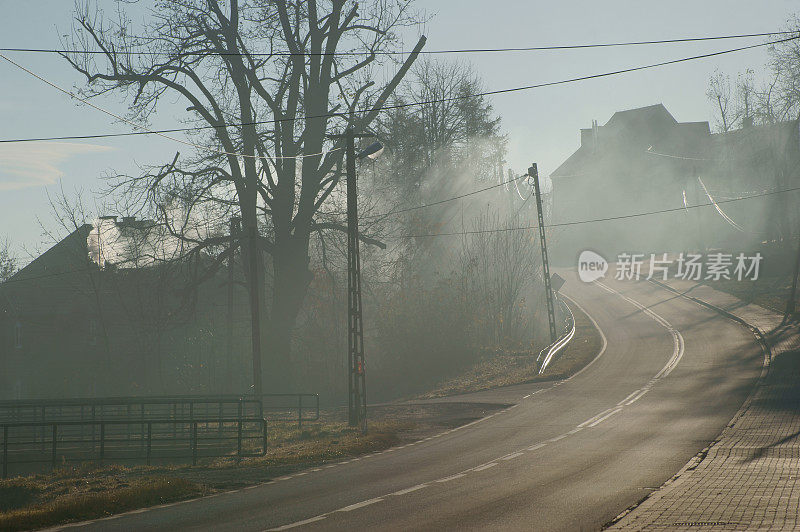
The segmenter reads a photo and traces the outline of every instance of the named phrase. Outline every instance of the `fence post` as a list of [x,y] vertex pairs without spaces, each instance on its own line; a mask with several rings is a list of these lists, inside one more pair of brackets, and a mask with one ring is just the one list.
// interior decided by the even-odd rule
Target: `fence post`
[[91,428],[92,442],[92,452],[94,452],[96,447],[96,426],[95,422],[96,418],[96,407],[93,403],[91,407],[92,430]]
[[242,420],[241,415],[238,419],[237,436],[237,463],[241,462],[242,448]]
[[8,426],[4,424],[3,431],[3,479],[8,478]]
[[100,464],[104,460],[105,444],[105,423],[101,418],[100,427]]
[[192,442],[193,446],[192,451],[192,464],[193,466],[197,465],[198,450],[197,431],[197,422],[193,421],[192,424]]
[[52,450],[51,461],[52,469],[55,469],[56,465],[57,441],[57,428],[58,426],[55,422],[52,427]]
[[302,427],[302,395],[298,393],[298,428],[301,429]]
[[152,434],[152,422],[147,422],[147,433],[146,456],[146,465],[151,465],[151,456]]

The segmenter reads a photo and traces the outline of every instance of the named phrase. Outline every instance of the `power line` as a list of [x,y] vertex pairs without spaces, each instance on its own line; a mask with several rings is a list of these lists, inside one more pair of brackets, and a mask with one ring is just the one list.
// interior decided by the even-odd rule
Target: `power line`
[[[786,42],[798,39],[800,35],[796,35],[788,38],[698,55],[606,72],[529,85],[450,97],[446,98],[404,103],[399,103],[363,109],[355,112],[362,113],[368,113],[374,111],[384,111],[463,100],[473,98],[503,94],[561,85],[624,74],[728,54]],[[143,135],[159,135],[164,136],[171,133],[256,125],[273,124],[298,120],[297,118],[274,118],[274,119],[231,124],[195,126],[160,130],[142,130],[141,126],[135,125],[139,131],[120,133],[11,139],[0,139],[0,143],[71,140],[80,140]],[[329,113],[302,117],[305,120],[321,118],[348,117],[348,113]],[[56,85],[35,74],[31,74],[54,87]],[[1,54],[1,57],[21,68],[23,68]],[[74,97],[70,92],[58,89]]]
[[[641,217],[703,207],[713,206],[712,202],[696,205],[636,213],[611,217],[599,218],[552,224],[545,224],[545,227],[561,227]],[[469,234],[484,234],[508,232],[512,231],[536,229],[537,225],[524,226],[495,229],[465,231],[446,233],[436,233],[412,235],[391,235],[382,238],[392,238],[396,239],[433,237],[444,236],[463,236]],[[0,284],[0,290],[4,286],[13,283],[36,280],[81,272],[90,273],[91,269],[83,268],[35,276],[25,277],[18,279],[10,279]],[[717,201],[717,204],[741,201],[783,193],[798,191],[800,187],[787,188],[743,197]]]
[[[136,123],[117,114],[107,110],[73,93],[48,80],[0,53],[0,58],[6,61],[21,70],[72,98],[94,109],[121,121],[146,134],[154,134],[175,142],[220,155],[254,158],[262,158],[261,156],[228,152],[223,150],[219,150],[184,140],[156,131],[145,128]],[[293,156],[273,156],[272,159],[299,159],[324,155],[328,152],[319,152],[321,153],[308,154]],[[329,151],[339,150],[339,147]]]
[[[714,203],[702,203],[702,204],[657,210],[610,217],[599,218],[557,223],[549,224],[545,224],[545,227],[561,227],[578,225],[634,218],[704,207],[714,206]],[[467,231],[443,233],[437,233],[401,235],[391,235],[383,238],[392,238],[396,239],[405,238],[419,238],[445,236],[461,236],[465,234],[476,234],[497,233],[524,230],[537,229],[539,225],[529,225],[527,226],[522,226],[493,229]],[[717,201],[716,204],[735,202],[789,192],[798,191],[800,187],[791,188],[767,192],[748,196]]]
[[423,205],[407,208],[395,210],[376,215],[361,216],[362,219],[370,219],[386,217],[397,214],[418,210],[446,203],[474,195],[515,182],[528,176],[526,174],[488,187],[487,187],[463,194]]
[[[778,31],[773,32],[677,38],[658,40],[613,42],[609,43],[590,43],[567,45],[550,45],[523,47],[481,48],[426,50],[419,51],[420,55],[521,52],[534,51],[550,51],[618,47],[667,44],[737,39],[759,37],[770,37],[778,35],[797,34],[793,31]],[[188,56],[193,55],[205,55],[223,57],[239,57],[243,56],[256,57],[284,57],[299,56],[308,57],[331,56],[384,56],[407,55],[410,51],[369,51],[335,52],[331,53],[321,52],[291,52],[287,51],[269,52],[216,52],[212,53],[207,50],[197,51],[181,52],[180,55]],[[48,54],[74,54],[107,55],[107,51],[101,50],[30,48],[16,47],[12,48],[0,48],[0,52],[10,52]],[[135,55],[148,55],[153,56],[168,55],[168,52],[142,50],[144,51],[114,51],[112,55],[130,56]]]

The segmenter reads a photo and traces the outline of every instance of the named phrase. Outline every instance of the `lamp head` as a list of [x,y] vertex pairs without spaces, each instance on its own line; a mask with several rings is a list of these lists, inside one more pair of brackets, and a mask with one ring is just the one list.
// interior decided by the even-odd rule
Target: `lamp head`
[[357,158],[360,159],[367,157],[371,159],[375,159],[384,151],[384,146],[380,142],[376,142],[368,146],[357,155]]

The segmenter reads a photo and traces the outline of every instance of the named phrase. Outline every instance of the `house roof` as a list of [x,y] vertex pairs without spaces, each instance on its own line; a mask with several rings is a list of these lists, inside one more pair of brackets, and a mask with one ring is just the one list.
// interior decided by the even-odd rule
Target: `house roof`
[[678,122],[661,103],[653,105],[615,112],[605,124],[597,128],[597,149],[594,145],[594,135],[590,129],[582,129],[582,142],[580,147],[555,170],[551,174],[552,178],[569,178],[590,174],[595,166],[611,159],[617,158],[624,153],[628,161],[633,154],[640,153],[646,156],[646,151],[654,146],[678,153],[693,153],[704,146],[704,141],[711,134],[708,122]]

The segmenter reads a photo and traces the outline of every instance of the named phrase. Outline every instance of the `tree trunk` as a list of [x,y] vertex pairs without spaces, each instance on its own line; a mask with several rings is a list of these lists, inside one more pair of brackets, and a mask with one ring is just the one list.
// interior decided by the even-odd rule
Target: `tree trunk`
[[300,383],[295,382],[298,373],[291,363],[292,338],[298,316],[313,275],[308,271],[308,258],[302,237],[292,236],[286,240],[283,249],[276,249],[273,255],[273,269],[274,273],[271,316],[266,350],[269,354],[266,361],[265,392],[279,392],[284,391],[299,392]]

